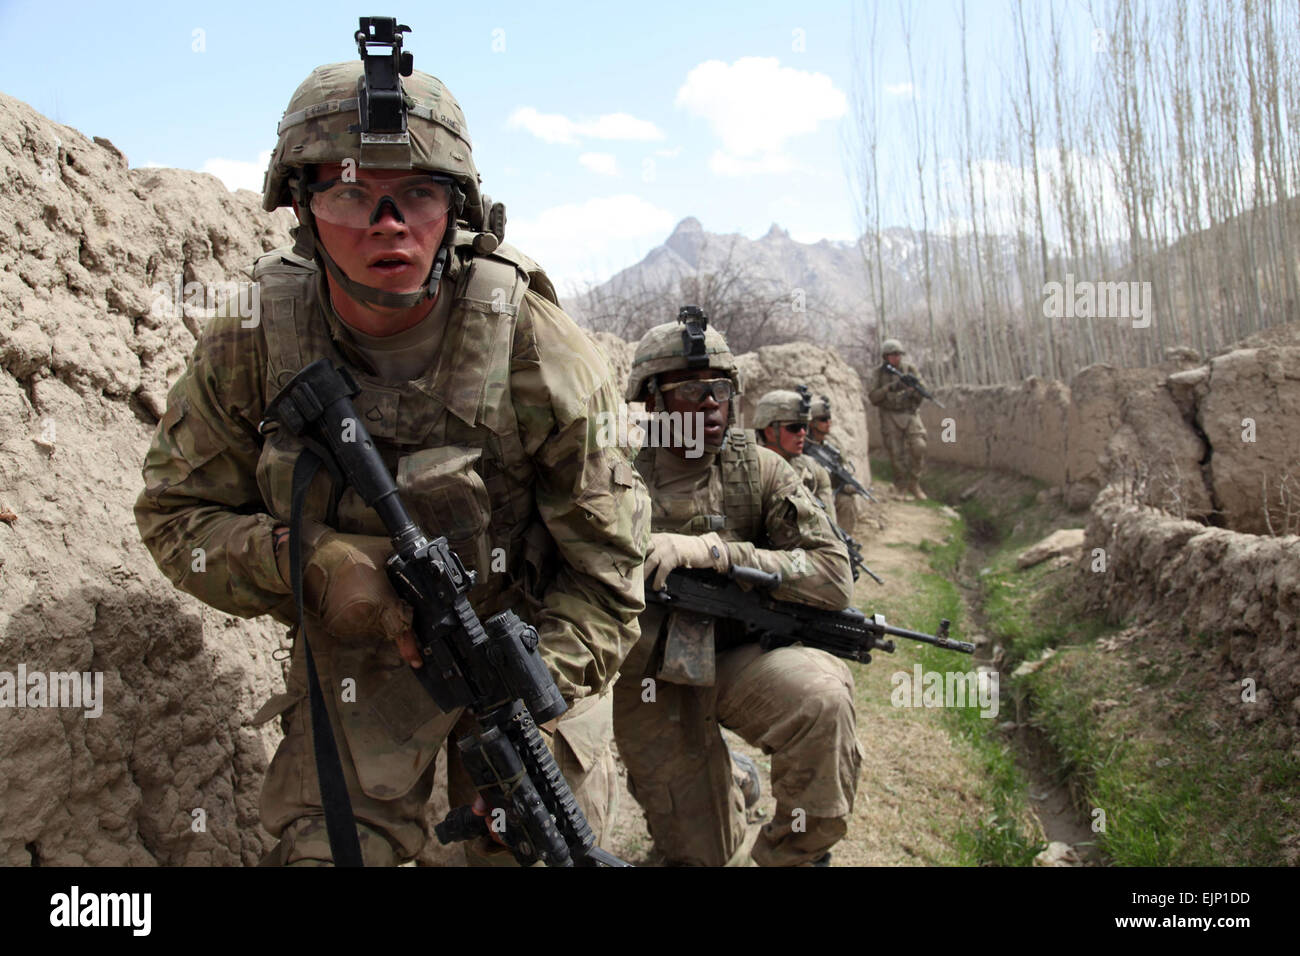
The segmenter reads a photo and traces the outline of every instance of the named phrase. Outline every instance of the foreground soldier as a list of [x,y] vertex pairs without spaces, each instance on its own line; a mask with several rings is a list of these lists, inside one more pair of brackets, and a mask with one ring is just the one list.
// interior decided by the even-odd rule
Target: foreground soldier
[[[663,612],[652,606],[642,618],[642,638],[625,663],[615,691],[615,734],[633,792],[644,809],[655,844],[669,863],[713,866],[744,864],[745,816],[719,726],[725,726],[772,757],[772,786],[778,804],[772,821],[761,829],[751,855],[762,865],[796,865],[829,859],[829,848],[844,835],[856,790],[861,753],[856,737],[852,677],[843,662],[821,651],[794,645],[765,653],[714,618]],[[643,449],[636,462],[651,491],[654,534],[646,565],[646,588],[659,588],[673,568],[708,568],[725,573],[733,564],[781,573],[783,583],[774,596],[833,610],[847,606],[853,592],[849,564],[824,512],[779,455],[755,446],[733,422],[740,375],[722,335],[704,326],[699,310],[686,309],[687,324],[662,324],[645,333],[636,350],[626,397],[646,402],[648,411],[701,416],[706,453],[691,460],[683,447]]]
[[826,469],[803,453],[809,428],[810,406],[806,398],[797,391],[777,390],[765,393],[759,400],[755,410],[754,429],[762,444],[776,452],[794,468],[804,484],[823,505],[832,521],[836,520],[831,479]]
[[[260,323],[245,329],[237,319],[213,318],[198,340],[191,363],[175,385],[144,465],[145,488],[135,507],[141,533],[159,566],[177,586],[225,612],[247,617],[268,613],[294,625],[287,545],[291,474],[302,445],[282,429],[264,440],[257,429],[267,403],[295,372],[322,356],[346,367],[362,387],[354,403],[389,466],[408,509],[431,537],[443,535],[479,580],[469,599],[481,619],[510,607],[538,628],[543,658],[571,710],[559,720],[551,747],[599,839],[617,783],[610,754],[611,680],[637,636],[637,616],[644,608],[640,567],[648,535],[644,486],[621,451],[597,446],[597,417],[616,414],[619,400],[607,366],[588,339],[557,306],[551,285],[533,262],[499,240],[504,226],[482,198],[460,107],[438,80],[424,73],[408,74],[395,101],[404,113],[410,143],[361,136],[369,117],[356,101],[362,62],[327,65],[314,70],[290,101],[266,178],[264,209],[292,205],[300,220],[295,247],[259,258]],[[320,473],[307,493],[303,542],[305,619],[367,865],[390,864],[414,857],[421,850],[437,751],[462,716],[439,711],[410,670],[420,659],[410,628],[411,611],[394,593],[382,566],[391,546],[378,517],[350,488],[335,500],[327,475]],[[260,817],[279,842],[265,862],[308,865],[330,863],[308,711],[303,641],[295,640],[287,691],[261,708],[256,724],[282,715],[286,732],[264,781]],[[474,791],[451,746],[451,805],[474,802]]]
[[919,393],[907,387],[899,377],[886,370],[885,366],[891,366],[903,374],[910,374],[924,386],[915,364],[903,362],[904,349],[897,339],[888,339],[882,344],[883,364],[875,369],[868,396],[870,402],[880,408],[881,437],[890,459],[896,487],[904,494],[924,501],[927,497],[920,487],[919,480],[923,470],[926,446],[926,431],[918,411],[924,399]]

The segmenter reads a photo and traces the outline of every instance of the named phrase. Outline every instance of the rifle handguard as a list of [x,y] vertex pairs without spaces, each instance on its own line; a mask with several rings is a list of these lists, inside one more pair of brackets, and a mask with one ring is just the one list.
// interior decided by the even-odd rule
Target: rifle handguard
[[728,574],[730,578],[741,584],[766,590],[771,590],[780,586],[782,581],[781,572],[765,572],[759,569],[750,567],[733,565]]

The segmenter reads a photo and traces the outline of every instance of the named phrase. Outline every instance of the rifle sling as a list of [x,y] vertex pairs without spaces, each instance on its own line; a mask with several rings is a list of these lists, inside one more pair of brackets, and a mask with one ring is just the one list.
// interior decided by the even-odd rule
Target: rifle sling
[[337,745],[320,685],[304,618],[301,543],[301,517],[307,491],[323,460],[310,449],[305,448],[295,462],[292,477],[292,499],[290,523],[290,569],[298,622],[298,633],[303,641],[307,667],[314,754],[331,855],[336,866],[364,866],[353,812],[345,781]]

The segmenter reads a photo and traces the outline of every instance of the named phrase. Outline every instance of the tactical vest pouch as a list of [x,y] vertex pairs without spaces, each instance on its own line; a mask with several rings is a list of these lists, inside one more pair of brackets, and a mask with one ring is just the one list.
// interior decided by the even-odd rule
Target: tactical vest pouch
[[673,611],[668,615],[662,658],[657,677],[670,683],[694,686],[712,686],[716,679],[715,656],[715,620],[712,616],[681,611]]
[[491,516],[491,503],[483,480],[474,467],[483,450],[463,446],[447,445],[425,449],[398,459],[396,483],[400,494],[417,524],[431,537],[444,536],[466,565],[482,575],[491,567],[487,532]]

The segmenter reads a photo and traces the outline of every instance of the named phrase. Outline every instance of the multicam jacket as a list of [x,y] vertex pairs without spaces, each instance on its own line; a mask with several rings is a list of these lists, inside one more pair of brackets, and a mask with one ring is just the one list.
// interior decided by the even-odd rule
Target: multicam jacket
[[[290,624],[295,613],[290,588],[277,571],[271,532],[290,518],[290,475],[301,445],[289,434],[259,435],[258,425],[268,401],[295,372],[321,356],[347,366],[363,389],[353,402],[395,477],[408,510],[431,538],[443,534],[479,579],[469,598],[482,618],[510,606],[539,629],[543,654],[564,697],[573,700],[603,690],[638,637],[637,616],[644,608],[641,566],[650,533],[645,488],[623,450],[597,441],[603,416],[617,416],[620,400],[606,363],[588,337],[551,301],[527,285],[549,293],[549,285],[528,259],[504,245],[494,255],[474,257],[443,279],[442,293],[455,296],[437,360],[420,379],[406,383],[383,382],[349,340],[314,264],[279,251],[258,261],[261,302],[258,325],[246,329],[238,318],[213,318],[202,332],[188,367],[173,387],[147,456],[135,515],[143,538],[162,571],[179,587],[220,610],[246,617],[269,613]],[[349,489],[341,494],[332,528],[345,533],[386,534],[377,516]],[[304,516],[325,523],[331,500],[331,482],[322,469],[307,494]]]

